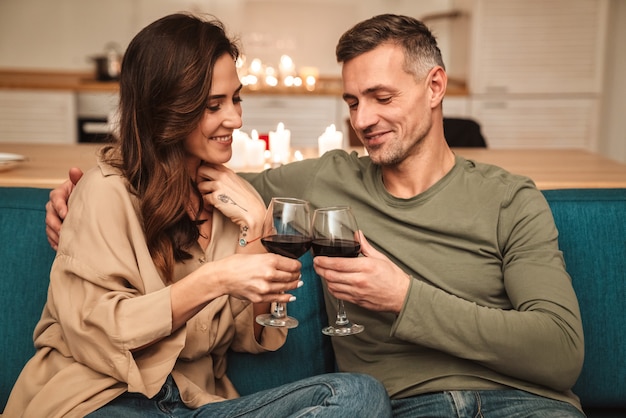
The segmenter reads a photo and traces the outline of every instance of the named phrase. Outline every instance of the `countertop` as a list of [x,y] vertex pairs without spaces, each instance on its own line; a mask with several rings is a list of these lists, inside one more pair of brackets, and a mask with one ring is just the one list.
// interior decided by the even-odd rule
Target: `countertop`
[[[534,180],[539,189],[593,188],[626,188],[626,165],[585,150],[573,149],[495,149],[469,148],[453,148],[454,152],[469,159],[497,165],[517,174],[525,175]],[[21,154],[27,158],[24,163],[10,170],[0,172],[0,186],[55,187],[68,178],[69,167],[78,167],[85,170],[95,165],[97,149],[103,144],[18,144],[0,143],[0,152]],[[299,149],[305,159],[317,156],[317,148]],[[260,171],[262,167],[250,168],[237,171]],[[362,154],[363,148],[349,148]]]
[[[100,81],[95,79],[94,74],[88,72],[32,70],[20,69],[0,69],[0,89],[57,90],[80,92],[116,92],[120,89],[117,81]],[[321,95],[342,96],[342,86],[340,77],[319,77],[314,91],[308,91],[303,87],[262,87],[256,88],[244,87],[243,92],[247,94],[255,94],[306,95],[314,96]],[[468,89],[463,81],[449,80],[447,94],[449,96],[468,96]]]

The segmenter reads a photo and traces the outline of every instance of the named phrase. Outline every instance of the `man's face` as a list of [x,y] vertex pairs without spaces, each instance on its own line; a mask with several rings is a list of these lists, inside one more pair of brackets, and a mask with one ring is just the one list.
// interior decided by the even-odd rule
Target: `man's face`
[[401,163],[416,150],[424,137],[429,133],[432,123],[431,116],[430,97],[428,85],[429,77],[418,80],[411,74],[404,71],[404,55],[402,47],[392,44],[383,44],[375,49],[360,55],[344,63],[342,71],[344,93],[343,97],[349,107],[351,123],[356,134],[367,150],[373,162],[385,166],[394,166]]

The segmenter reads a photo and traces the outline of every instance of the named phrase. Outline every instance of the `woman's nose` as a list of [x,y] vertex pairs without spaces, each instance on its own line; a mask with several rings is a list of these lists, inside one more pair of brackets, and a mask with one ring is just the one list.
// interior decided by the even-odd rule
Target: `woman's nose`
[[240,105],[233,105],[229,107],[226,116],[223,123],[226,127],[234,129],[238,129],[242,127],[242,111]]

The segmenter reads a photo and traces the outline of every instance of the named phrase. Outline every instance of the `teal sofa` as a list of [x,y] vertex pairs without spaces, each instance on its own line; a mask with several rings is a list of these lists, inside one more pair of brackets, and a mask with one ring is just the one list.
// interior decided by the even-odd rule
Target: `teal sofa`
[[[574,390],[581,398],[584,409],[589,417],[626,417],[626,189],[586,189],[582,190],[553,190],[544,192],[553,212],[560,234],[560,244],[579,299],[586,336],[585,365]],[[32,331],[39,318],[46,296],[49,270],[55,254],[46,241],[44,219],[49,190],[30,188],[0,188],[0,344],[2,367],[0,374],[0,411],[3,409],[12,386],[25,362],[33,354]],[[241,393],[245,394],[308,376],[334,370],[334,361],[329,339],[321,334],[320,329],[327,321],[323,305],[320,281],[313,270],[310,255],[302,257],[304,286],[296,291],[297,300],[290,305],[290,312],[300,320],[300,326],[290,332],[286,345],[276,352],[256,356],[232,352],[229,365],[229,375]]]

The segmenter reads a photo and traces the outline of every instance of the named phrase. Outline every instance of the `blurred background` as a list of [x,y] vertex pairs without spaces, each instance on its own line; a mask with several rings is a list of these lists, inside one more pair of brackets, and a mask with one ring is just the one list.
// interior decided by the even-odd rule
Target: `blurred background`
[[[240,39],[248,67],[255,58],[267,66],[278,68],[282,55],[292,60],[295,73],[308,72],[318,77],[317,93],[309,95],[283,88],[274,92],[266,86],[245,103],[244,128],[267,131],[281,121],[295,130],[292,143],[306,145],[316,138],[330,122],[335,123],[340,130],[347,131],[347,113],[340,96],[340,68],[335,61],[334,50],[339,36],[354,23],[379,13],[407,14],[424,20],[437,36],[452,82],[449,96],[444,100],[444,112],[449,116],[472,118],[479,122],[491,148],[581,148],[597,152],[616,160],[626,163],[626,47],[626,1],[618,0],[191,0],[0,0],[0,72],[66,72],[94,75],[94,56],[102,55],[113,44],[122,53],[133,36],[147,24],[168,13],[184,10],[215,15],[225,23],[230,34]],[[65,120],[105,118],[115,105],[115,92],[82,91],[70,91],[70,115],[61,116]],[[21,141],[13,122],[6,121],[15,110],[16,90],[0,86],[0,141]],[[316,120],[310,127],[303,120],[304,113]],[[27,102],[31,108],[43,99],[41,95]],[[79,141],[80,132],[67,141]],[[331,87],[324,91],[324,81]]]

